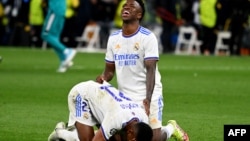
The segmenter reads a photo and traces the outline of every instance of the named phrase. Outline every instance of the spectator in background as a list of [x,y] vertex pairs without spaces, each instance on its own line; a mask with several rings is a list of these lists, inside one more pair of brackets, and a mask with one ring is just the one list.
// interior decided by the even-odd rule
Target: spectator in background
[[29,44],[30,37],[29,39],[30,32],[29,19],[28,21],[29,15],[29,7],[30,1],[28,0],[8,0],[5,5],[6,14],[8,17],[9,23],[8,21],[9,34],[8,45],[15,46],[29,46],[30,42]]
[[73,59],[76,53],[76,51],[74,49],[66,47],[65,45],[61,43],[60,39],[61,33],[63,29],[65,20],[66,4],[66,0],[49,0],[48,3],[48,10],[47,14],[43,27],[41,35],[43,40],[47,42],[54,50],[58,56],[59,58],[60,64],[58,70],[57,68],[57,72],[63,73],[66,72],[69,67],[73,65],[72,59]]
[[121,16],[121,11],[123,6],[126,2],[126,0],[120,0],[117,6],[115,13],[113,22],[113,26],[114,28],[118,28],[118,29],[122,28],[122,24],[123,22]]
[[196,0],[181,0],[180,4],[181,6],[181,16],[184,21],[185,19],[185,24],[190,25],[191,25],[193,21],[194,15],[192,12],[192,10],[193,2]]
[[250,1],[248,0],[231,0],[232,12],[230,18],[230,30],[232,35],[231,36],[229,46],[231,55],[235,55],[239,56],[240,54],[240,50],[242,46],[242,41],[244,30],[245,30],[247,26],[248,18],[250,11]]
[[76,34],[77,37],[82,35],[82,32],[83,34],[85,28],[89,23],[90,22],[94,21],[94,10],[95,10],[93,5],[92,2],[94,0],[79,0],[79,5],[75,12],[77,14],[76,17],[76,25],[77,29],[75,34]]
[[76,21],[77,11],[76,11],[79,6],[80,2],[79,0],[66,0],[66,11],[65,16],[66,18],[65,23],[62,34],[62,40],[65,45],[71,47],[75,47],[76,45],[75,36],[76,38],[76,32],[78,29],[78,27],[76,25]]
[[41,47],[42,45],[41,33],[44,20],[45,14],[45,10],[47,6],[47,2],[46,4],[45,0],[31,0],[30,3],[30,10],[29,19],[29,23],[31,27],[30,34],[30,45],[36,47]]
[[0,3],[0,45],[3,45],[4,43],[4,37],[6,32],[5,31],[5,27],[4,18],[5,20],[4,6],[1,0]]
[[10,36],[12,30],[10,30],[14,27],[11,28],[10,23],[10,19],[11,15],[10,17],[11,13],[10,15],[11,11],[10,13],[11,9],[11,5],[10,1],[6,0],[1,0],[1,3],[0,1],[2,8],[3,12],[1,18],[2,29],[0,30],[2,30],[1,33],[1,45],[5,45],[5,46],[9,44],[9,40]]
[[200,0],[194,0],[192,6],[193,19],[193,23],[195,26],[199,26],[200,24],[200,10],[199,12],[200,6]]
[[92,2],[94,5],[94,19],[100,26],[100,34],[99,34],[101,41],[100,39],[100,44],[101,48],[106,48],[107,44],[107,42],[110,32],[111,27],[114,20],[116,10],[119,3],[119,1],[117,0],[92,0]]
[[159,18],[156,13],[155,6],[154,4],[156,3],[154,1],[156,0],[144,0],[145,4],[145,10],[146,8],[145,15],[145,16],[142,22],[142,24],[146,27],[150,28],[150,29],[152,28],[153,30],[154,26],[157,26],[155,25],[159,24]]
[[173,52],[175,48],[174,44],[172,40],[173,35],[176,28],[177,27],[185,23],[181,17],[181,13],[180,0],[156,0],[155,3],[155,8],[158,16],[161,18],[162,22],[162,27],[161,40],[163,48],[163,53],[173,53]]
[[221,30],[229,31],[228,30],[228,26],[226,21],[228,20],[232,12],[232,7],[231,9],[230,2],[232,0],[218,0],[216,8],[217,17],[216,24],[216,29]]
[[248,26],[245,28],[244,33],[242,39],[242,45],[241,52],[240,50],[241,55],[250,55],[250,39],[249,41],[250,37],[250,15],[249,13],[248,20]]
[[195,28],[197,32],[198,36],[198,39],[201,40],[201,35],[202,29],[200,19],[200,0],[194,0],[192,6],[193,19],[192,24]]
[[200,3],[200,18],[202,29],[201,38],[203,43],[201,46],[201,54],[206,55],[214,54],[215,45],[216,37],[215,30],[217,17],[216,8],[217,0],[201,0]]

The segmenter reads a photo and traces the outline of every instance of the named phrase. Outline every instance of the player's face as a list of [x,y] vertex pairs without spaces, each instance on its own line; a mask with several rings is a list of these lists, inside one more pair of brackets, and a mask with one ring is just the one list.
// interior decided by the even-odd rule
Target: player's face
[[127,1],[123,6],[121,13],[122,19],[125,23],[126,22],[137,20],[136,21],[140,19],[142,15],[141,8],[138,2],[134,0],[127,0]]
[[132,132],[127,132],[127,141],[136,141],[136,139],[134,131]]
[[129,126],[131,127],[127,128],[126,136],[126,140],[129,141],[136,141],[136,133],[137,135],[136,130],[135,124],[134,126]]

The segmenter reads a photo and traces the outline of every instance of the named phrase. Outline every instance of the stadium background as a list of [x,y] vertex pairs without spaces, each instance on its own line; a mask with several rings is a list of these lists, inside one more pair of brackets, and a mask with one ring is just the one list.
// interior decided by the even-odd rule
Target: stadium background
[[[207,56],[179,56],[162,54],[160,57],[159,68],[162,75],[162,79],[164,90],[164,104],[163,122],[164,124],[171,119],[176,119],[179,123],[189,134],[191,140],[196,141],[200,140],[205,141],[223,141],[223,128],[224,124],[249,124],[250,108],[249,100],[250,96],[250,74],[249,57]],[[74,60],[75,65],[64,74],[55,73],[55,69],[57,62],[52,50],[13,48],[8,48],[0,48],[3,59],[0,65],[0,110],[0,140],[11,141],[17,140],[28,141],[32,140],[37,141],[45,141],[53,129],[56,123],[60,121],[67,121],[68,116],[67,101],[67,94],[72,86],[80,81],[89,80],[94,80],[98,74],[102,72],[104,65],[104,53],[78,53]],[[116,86],[115,79],[111,82]]]
[[[104,65],[104,53],[94,53],[96,52],[87,53],[84,51],[77,54],[74,60],[75,65],[63,74],[56,73],[57,59],[53,51],[49,47],[44,49],[40,46],[35,46],[30,44],[30,38],[26,38],[28,42],[22,43],[15,41],[16,44],[7,44],[7,42],[2,42],[0,49],[0,56],[3,58],[0,63],[0,141],[13,141],[17,140],[26,141],[45,141],[53,129],[56,123],[60,121],[67,121],[68,114],[67,103],[67,93],[73,85],[81,81],[93,79],[102,72]],[[250,59],[248,54],[240,56],[216,56],[188,55],[182,56],[169,53],[162,53],[160,57],[159,68],[162,75],[162,80],[164,88],[164,104],[163,123],[166,124],[168,120],[173,119],[177,120],[182,127],[189,133],[190,140],[195,141],[223,141],[223,126],[226,124],[250,124],[250,106],[249,102],[250,96],[250,64],[249,66]],[[24,31],[19,37],[30,34]],[[110,83],[116,84],[115,79]]]

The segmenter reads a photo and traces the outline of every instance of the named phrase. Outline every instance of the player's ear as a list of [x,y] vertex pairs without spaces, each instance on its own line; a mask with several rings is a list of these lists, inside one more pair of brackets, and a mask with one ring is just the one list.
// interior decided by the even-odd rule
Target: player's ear
[[139,12],[137,14],[137,18],[139,21],[142,17],[142,14],[143,13]]

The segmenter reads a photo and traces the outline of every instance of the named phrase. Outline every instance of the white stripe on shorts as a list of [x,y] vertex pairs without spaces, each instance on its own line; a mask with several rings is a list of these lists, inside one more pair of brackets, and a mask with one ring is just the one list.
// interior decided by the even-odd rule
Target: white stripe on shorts
[[49,31],[55,18],[55,14],[53,13],[52,13],[49,18],[46,28],[46,31]]

